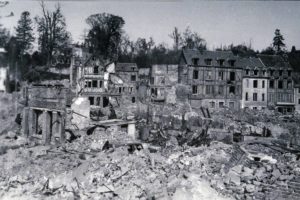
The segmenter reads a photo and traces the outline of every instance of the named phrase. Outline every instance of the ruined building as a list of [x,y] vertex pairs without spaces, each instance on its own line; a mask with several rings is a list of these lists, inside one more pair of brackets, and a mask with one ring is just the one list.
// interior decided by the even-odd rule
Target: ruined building
[[243,83],[242,88],[243,86],[242,99],[241,108],[259,109],[259,110],[267,108],[267,91],[268,76],[266,67],[264,65],[259,58],[245,58],[240,60],[243,66],[244,66],[243,75]]
[[257,55],[264,65],[266,70],[264,70],[268,77],[268,81],[267,88],[268,93],[267,97],[268,101],[268,106],[275,108],[280,112],[285,113],[290,113],[294,111],[294,104],[295,106],[294,97],[294,91],[293,74],[293,70],[289,63],[281,56],[277,55]]
[[230,51],[209,51],[187,50],[183,50],[180,58],[179,69],[179,83],[187,84],[191,87],[192,93],[189,98],[192,107],[200,107],[202,106],[212,108],[219,108],[228,107],[232,109],[240,109],[240,102],[242,94],[242,73],[243,67],[238,60],[239,58]]

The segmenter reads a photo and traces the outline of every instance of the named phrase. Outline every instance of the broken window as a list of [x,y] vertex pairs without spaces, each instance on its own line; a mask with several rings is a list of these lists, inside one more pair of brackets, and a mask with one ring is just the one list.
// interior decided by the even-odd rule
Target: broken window
[[218,78],[219,80],[223,80],[224,76],[224,72],[223,71],[219,71],[218,74]]
[[101,97],[97,97],[96,100],[96,105],[99,106],[100,106]]
[[135,97],[132,97],[132,103],[135,103]]
[[265,81],[263,79],[262,84],[262,88],[265,88]]
[[107,107],[109,104],[109,99],[107,97],[103,97],[103,107]]
[[246,69],[246,75],[249,75],[249,69]]
[[133,89],[134,88],[130,87],[128,89],[130,94],[131,92],[132,94]]
[[265,101],[265,94],[263,92],[262,97],[262,101]]
[[253,93],[253,101],[257,101],[257,93]]
[[88,81],[88,87],[91,88],[92,86],[92,82],[90,81]]
[[88,87],[88,81],[85,81],[85,88]]
[[288,76],[291,76],[292,71],[290,70],[288,70]]
[[235,79],[235,72],[230,72],[230,81],[234,81]]
[[289,80],[287,82],[287,88],[291,89],[292,87],[292,82],[293,81]]
[[258,70],[254,70],[254,75],[258,75]]
[[193,73],[193,79],[198,79],[198,72],[199,74],[198,70],[194,70]]
[[193,58],[192,61],[193,65],[198,65],[199,59],[200,58]]
[[136,81],[136,75],[131,75],[131,81]]
[[273,76],[274,74],[274,70],[270,70],[270,76]]
[[207,79],[210,80],[212,79],[212,71],[208,70],[210,71],[207,71]]
[[284,81],[280,80],[278,82],[278,89],[283,89],[283,82]]
[[192,89],[193,94],[197,94],[198,90],[197,92],[197,87],[198,86],[194,85],[193,84]]
[[94,97],[89,97],[90,105],[94,105]]
[[235,94],[235,86],[230,86],[229,89],[229,93]]
[[205,64],[207,65],[211,65],[212,63],[212,59],[205,59]]
[[99,88],[102,88],[103,82],[101,81],[99,81]]
[[279,76],[282,76],[283,72],[283,70],[279,70]]
[[224,102],[219,102],[219,108],[224,108]]
[[97,66],[96,65],[93,69],[93,73],[96,74],[100,73],[99,72],[99,67]]
[[266,70],[263,70],[262,73],[264,77],[266,73]]
[[258,86],[258,81],[257,80],[253,80],[253,88],[257,88]]
[[213,108],[215,108],[215,102],[211,101],[210,103],[210,107]]
[[270,80],[269,85],[270,88],[274,88],[274,80]]
[[123,92],[122,91],[122,88],[120,86],[119,88],[119,93]]
[[210,85],[207,85],[206,88],[206,94],[208,94],[209,95],[214,93],[214,86]]
[[220,95],[224,95],[224,86],[220,85],[218,88],[218,94]]
[[218,61],[220,66],[223,66],[224,62],[224,61],[225,60],[221,59],[219,60]]
[[245,100],[248,101],[248,92],[246,92],[245,95]]
[[93,88],[97,88],[98,82],[97,80],[93,80],[92,82],[92,86]]

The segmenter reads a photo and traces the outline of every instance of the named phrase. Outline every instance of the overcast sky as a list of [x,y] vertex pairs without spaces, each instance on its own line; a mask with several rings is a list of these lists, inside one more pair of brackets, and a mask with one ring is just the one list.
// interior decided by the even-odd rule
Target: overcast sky
[[[106,12],[123,17],[126,23],[124,28],[130,37],[135,40],[139,37],[149,38],[151,35],[157,43],[163,42],[172,46],[172,41],[168,36],[176,25],[182,31],[186,26],[190,26],[192,30],[198,32],[207,42],[210,49],[218,47],[222,44],[227,45],[232,43],[237,44],[245,42],[247,44],[251,41],[254,49],[260,50],[270,45],[276,28],[279,28],[284,36],[288,50],[293,45],[300,49],[300,1],[214,1],[170,0],[144,0],[140,1],[136,0],[93,0],[89,1],[83,0],[78,0],[74,1],[70,0],[58,1],[47,1],[46,4],[51,9],[56,2],[60,2],[68,25],[68,29],[71,33],[74,41],[80,40],[84,30],[87,26],[84,20],[91,14]],[[20,16],[21,12],[26,10],[30,12],[33,17],[40,14],[40,8],[39,1],[31,0],[11,0],[9,5],[0,9],[0,15],[9,15],[10,11],[14,13],[13,17],[0,19],[0,22],[12,30]]]

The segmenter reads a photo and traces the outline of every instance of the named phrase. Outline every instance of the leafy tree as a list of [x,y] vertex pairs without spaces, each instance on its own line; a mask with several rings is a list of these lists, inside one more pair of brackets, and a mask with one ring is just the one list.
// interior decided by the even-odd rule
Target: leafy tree
[[30,17],[30,13],[28,11],[24,11],[21,15],[20,19],[18,22],[18,26],[14,29],[16,29],[16,38],[18,42],[19,45],[18,46],[20,49],[21,55],[22,55],[28,50],[32,47],[32,43],[34,40],[33,32],[32,21]]
[[270,55],[274,55],[275,53],[274,49],[270,46],[271,47],[268,47],[260,52],[262,53],[260,54]]
[[182,36],[182,46],[185,48],[189,49],[193,49],[206,50],[206,43],[205,39],[201,38],[201,36],[196,32],[192,32],[190,28],[191,27],[187,27],[183,33]]
[[42,54],[46,57],[47,65],[49,65],[53,63],[55,59],[63,50],[70,42],[70,33],[66,29],[66,25],[65,18],[61,12],[61,8],[59,4],[57,4],[54,11],[50,11],[46,9],[44,2],[42,0],[41,7],[43,15],[41,17],[37,16],[35,20],[37,24],[38,38],[39,47]]
[[[3,27],[3,26],[0,22],[0,47],[4,47],[5,45],[8,41],[9,37],[9,33],[7,29]],[[2,8],[6,6],[6,4],[7,6],[9,2],[7,1],[0,1],[0,8]],[[1,19],[3,17],[1,16],[0,16]]]
[[278,53],[282,51],[285,46],[284,41],[283,43],[284,39],[283,36],[281,34],[279,29],[276,29],[275,31],[275,35],[273,39],[273,46],[276,52]]
[[90,50],[94,55],[98,55],[105,59],[112,60],[116,60],[120,46],[121,42],[121,37],[123,33],[123,27],[125,23],[122,17],[121,17],[106,13],[99,14],[95,14],[90,16],[85,20],[90,27],[87,37],[89,44]]

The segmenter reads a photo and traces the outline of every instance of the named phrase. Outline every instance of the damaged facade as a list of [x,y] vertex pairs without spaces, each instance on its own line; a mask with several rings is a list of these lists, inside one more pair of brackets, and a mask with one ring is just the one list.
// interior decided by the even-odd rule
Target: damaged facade
[[189,97],[190,102],[192,107],[200,107],[202,106],[212,108],[211,109],[228,107],[236,110],[240,108],[240,102],[242,94],[242,72],[243,68],[238,61],[238,57],[233,55],[233,53],[228,51],[209,51],[187,50],[183,50],[180,58],[179,69],[179,83],[187,84],[191,87],[192,93]]

